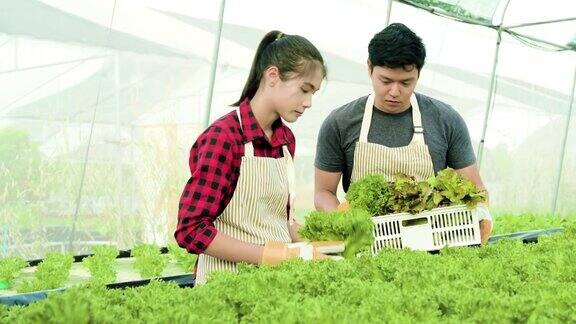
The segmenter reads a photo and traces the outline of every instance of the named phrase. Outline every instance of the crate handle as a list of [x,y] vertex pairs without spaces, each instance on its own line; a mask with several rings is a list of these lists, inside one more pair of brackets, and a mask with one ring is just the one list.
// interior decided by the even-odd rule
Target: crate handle
[[402,226],[405,227],[416,226],[421,225],[428,224],[428,218],[426,217],[420,217],[422,218],[418,218],[405,220],[402,221]]

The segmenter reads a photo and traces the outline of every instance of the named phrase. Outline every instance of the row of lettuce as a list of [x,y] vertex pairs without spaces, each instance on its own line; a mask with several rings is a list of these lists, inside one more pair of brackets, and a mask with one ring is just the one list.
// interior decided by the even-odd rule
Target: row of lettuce
[[153,282],[147,286],[120,290],[103,288],[97,285],[74,287],[28,306],[0,306],[0,323],[88,322],[136,322],[159,323],[173,322],[240,323],[313,323],[446,322],[450,323],[473,322],[507,323],[512,322],[576,322],[576,223],[573,218],[562,223],[564,231],[559,234],[540,237],[538,244],[522,244],[520,240],[503,239],[493,244],[475,247],[444,249],[437,254],[406,250],[384,250],[376,256],[365,254],[338,262],[330,261],[308,262],[297,260],[286,262],[277,267],[242,265],[238,274],[224,272],[215,274],[206,285],[183,289],[171,283]]
[[[75,258],[70,254],[53,252],[47,254],[40,264],[36,267],[33,277],[29,280],[17,280],[29,263],[20,257],[12,256],[0,259],[0,280],[6,288],[22,293],[61,288],[66,284],[70,276],[70,271]],[[168,246],[169,254],[162,254],[160,248],[154,244],[139,244],[131,250],[131,256],[135,258],[134,267],[139,274],[141,278],[153,278],[161,276],[171,258],[181,267],[183,273],[188,273],[192,271],[196,259],[195,255],[188,253],[174,244]],[[116,259],[120,253],[115,246],[94,246],[93,254],[83,259],[81,264],[90,272],[90,279],[85,283],[92,286],[102,286],[116,282],[117,275]]]

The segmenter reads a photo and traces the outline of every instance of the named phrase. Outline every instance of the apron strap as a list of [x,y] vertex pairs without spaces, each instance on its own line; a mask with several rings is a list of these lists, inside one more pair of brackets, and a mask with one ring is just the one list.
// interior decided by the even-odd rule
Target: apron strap
[[[244,144],[244,156],[249,157],[253,157],[254,155],[254,149],[253,144],[251,141]],[[239,120],[241,130],[243,131],[243,125],[239,107],[238,106],[235,110]]]
[[370,127],[374,101],[374,94],[370,94],[367,99],[365,106],[363,117],[360,134],[359,142],[366,143],[367,143],[368,134]]
[[424,137],[424,129],[422,125],[422,121],[421,114],[419,106],[418,101],[414,92],[411,96],[410,100],[412,108],[412,112],[414,129],[413,137],[410,143],[418,143],[423,145],[425,144]]
[[287,176],[288,185],[289,193],[289,204],[290,208],[288,217],[289,221],[293,221],[293,216],[292,218],[294,207],[294,202],[296,194],[296,188],[295,190],[296,185],[295,180],[295,168],[293,159],[290,153],[287,145],[283,145],[283,151],[286,162]]
[[[411,96],[410,101],[412,108],[413,125],[414,129],[413,137],[411,143],[416,143],[425,144],[424,139],[424,129],[422,125],[422,120],[418,102],[416,97],[414,93]],[[363,118],[360,133],[359,142],[368,143],[368,133],[370,129],[371,122],[374,103],[374,94],[370,94],[367,99],[365,106]]]

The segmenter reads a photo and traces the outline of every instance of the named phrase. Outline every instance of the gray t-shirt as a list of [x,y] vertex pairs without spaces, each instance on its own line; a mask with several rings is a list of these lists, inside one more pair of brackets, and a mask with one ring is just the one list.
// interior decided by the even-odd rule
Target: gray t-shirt
[[[459,169],[472,165],[476,161],[468,130],[464,120],[452,107],[440,101],[421,94],[416,94],[421,113],[424,132],[424,140],[430,152],[435,173],[448,167]],[[315,165],[320,170],[331,172],[343,172],[343,190],[348,191],[353,165],[355,147],[359,139],[361,125],[367,96],[355,100],[332,111],[323,123],[318,138]],[[393,147],[399,147],[409,145],[413,135],[413,127],[412,108],[398,114],[390,114],[373,107],[371,126],[368,135],[368,142]]]

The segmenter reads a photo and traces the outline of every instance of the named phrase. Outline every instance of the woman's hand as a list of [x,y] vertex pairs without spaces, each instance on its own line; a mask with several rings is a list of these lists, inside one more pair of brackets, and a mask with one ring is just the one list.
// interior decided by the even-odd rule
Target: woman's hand
[[315,260],[332,259],[337,260],[343,258],[340,256],[329,255],[329,253],[339,253],[344,251],[346,245],[341,241],[321,241],[309,242],[287,243],[274,241],[270,241],[265,244],[262,257],[261,264],[272,265],[277,265],[286,260],[298,258],[301,258],[305,260]]

